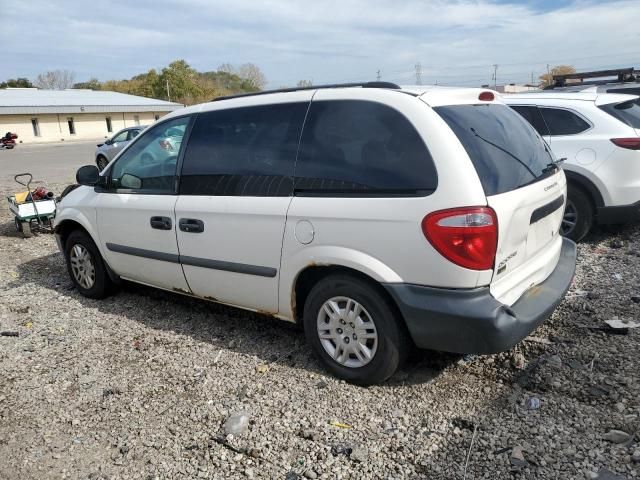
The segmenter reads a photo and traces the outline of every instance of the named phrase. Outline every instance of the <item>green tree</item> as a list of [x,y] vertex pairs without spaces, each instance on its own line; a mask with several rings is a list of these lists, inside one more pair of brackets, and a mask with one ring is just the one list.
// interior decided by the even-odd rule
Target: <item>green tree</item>
[[170,63],[168,67],[163,68],[159,77],[159,82],[164,91],[162,98],[183,103],[191,103],[194,97],[198,97],[202,93],[197,81],[197,72],[184,60],[177,60]]
[[82,89],[101,90],[102,85],[98,79],[96,78],[91,78],[89,81],[76,83],[73,86],[74,89]]
[[23,77],[19,77],[15,79],[9,79],[4,82],[0,82],[0,88],[8,88],[6,87],[15,88],[33,88],[34,86],[29,79]]

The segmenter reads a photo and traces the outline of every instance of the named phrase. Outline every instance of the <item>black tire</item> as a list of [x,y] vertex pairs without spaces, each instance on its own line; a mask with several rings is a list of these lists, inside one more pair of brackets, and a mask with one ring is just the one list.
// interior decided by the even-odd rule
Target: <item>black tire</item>
[[32,238],[32,234],[31,223],[28,221],[25,222],[21,222],[21,226],[20,231],[21,231],[24,238]]
[[[113,284],[109,277],[103,260],[95,244],[89,235],[83,231],[79,230],[75,230],[69,234],[64,246],[65,258],[69,275],[77,290],[85,297],[96,299],[101,299],[106,297],[112,292]],[[77,245],[83,247],[89,253],[93,265],[95,278],[93,284],[88,288],[80,283],[74,274],[71,263],[71,250]]]
[[594,207],[588,195],[581,189],[572,185],[568,185],[567,206],[564,215],[561,232],[564,236],[576,242],[581,241],[589,232],[594,222]]
[[101,155],[99,155],[96,160],[96,163],[100,171],[104,170],[105,169],[109,162],[105,156]]
[[[354,384],[365,385],[380,383],[392,376],[405,360],[410,348],[410,342],[404,326],[379,287],[357,277],[345,274],[336,274],[320,280],[311,290],[304,305],[303,321],[306,338],[326,368],[336,376]],[[335,297],[347,297],[356,301],[364,308],[375,325],[377,333],[377,349],[369,362],[356,368],[343,365],[334,360],[322,345],[318,331],[318,319],[324,303]]]
[[19,217],[15,216],[14,218],[14,222],[15,228],[18,233],[21,233],[22,231],[22,223]]

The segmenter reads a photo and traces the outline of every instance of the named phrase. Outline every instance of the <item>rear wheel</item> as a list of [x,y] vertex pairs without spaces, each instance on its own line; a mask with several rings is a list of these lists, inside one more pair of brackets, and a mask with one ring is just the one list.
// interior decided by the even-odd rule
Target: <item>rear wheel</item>
[[387,379],[401,366],[407,355],[409,343],[407,336],[393,309],[376,287],[365,281],[351,275],[333,275],[322,280],[313,287],[305,303],[303,319],[305,332],[308,341],[327,369],[338,377],[353,383],[365,385],[379,383]]
[[591,229],[594,221],[594,209],[590,199],[586,193],[579,188],[569,185],[568,188],[567,201],[561,228],[561,234],[566,237],[577,242],[583,239]]
[[32,237],[32,234],[31,223],[28,221],[25,222],[23,221],[20,226],[20,230],[18,231],[22,232],[22,234],[24,238],[28,238]]
[[105,297],[109,294],[112,284],[107,272],[101,256],[95,244],[88,234],[79,230],[74,230],[68,237],[65,243],[65,256],[69,274],[77,290],[83,295],[90,298],[100,299]]
[[96,162],[98,167],[100,171],[104,170],[108,164],[109,163],[106,157],[102,155],[99,155],[97,158]]

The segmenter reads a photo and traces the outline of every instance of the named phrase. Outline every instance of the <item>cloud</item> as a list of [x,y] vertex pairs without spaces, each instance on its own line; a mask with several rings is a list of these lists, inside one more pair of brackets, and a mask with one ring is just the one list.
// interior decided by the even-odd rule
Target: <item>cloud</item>
[[225,62],[235,63],[254,62],[262,68],[273,87],[295,84],[299,79],[312,79],[317,83],[373,79],[379,68],[384,80],[411,83],[414,78],[414,64],[421,62],[424,81],[473,85],[489,82],[493,64],[498,64],[498,81],[528,81],[532,71],[536,77],[546,69],[546,64],[570,63],[579,67],[632,66],[639,53],[637,23],[629,20],[640,18],[640,2],[629,0],[601,2],[578,0],[558,3],[475,0],[441,1],[407,0],[400,2],[373,0],[261,1],[151,0],[98,2],[31,0],[27,2],[16,2],[3,10],[3,27],[0,31],[0,43],[11,60],[3,65],[4,76],[34,76],[43,71],[61,68],[75,71],[79,80],[95,76],[101,79],[126,78],[152,68],[160,68],[176,58],[183,58],[200,70],[210,70]]

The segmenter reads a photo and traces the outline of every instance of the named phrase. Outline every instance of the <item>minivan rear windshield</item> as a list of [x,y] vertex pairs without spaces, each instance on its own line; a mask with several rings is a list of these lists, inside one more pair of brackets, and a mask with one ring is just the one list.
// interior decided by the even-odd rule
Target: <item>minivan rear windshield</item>
[[619,120],[635,129],[640,129],[640,104],[638,103],[640,99],[636,99],[614,104],[600,105],[599,108]]
[[555,171],[550,165],[555,161],[545,143],[526,120],[507,106],[500,104],[482,104],[480,105],[457,105],[437,107],[434,109],[446,122],[461,142],[474,165],[486,195],[491,196],[514,190],[534,182]]

